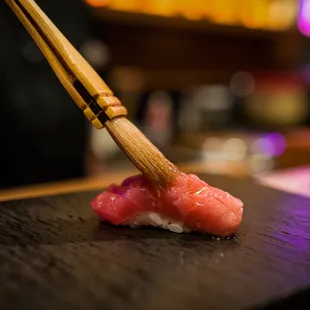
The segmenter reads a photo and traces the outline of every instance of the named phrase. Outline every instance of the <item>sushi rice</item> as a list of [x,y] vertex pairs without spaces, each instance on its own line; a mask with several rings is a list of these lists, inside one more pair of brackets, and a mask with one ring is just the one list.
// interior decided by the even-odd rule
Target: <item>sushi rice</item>
[[145,212],[141,214],[140,214],[126,222],[123,223],[123,225],[129,226],[132,228],[137,228],[143,226],[152,226],[156,228],[160,228],[170,230],[171,232],[178,233],[187,233],[192,232],[190,228],[185,226],[183,223],[172,220],[158,213],[154,212]]

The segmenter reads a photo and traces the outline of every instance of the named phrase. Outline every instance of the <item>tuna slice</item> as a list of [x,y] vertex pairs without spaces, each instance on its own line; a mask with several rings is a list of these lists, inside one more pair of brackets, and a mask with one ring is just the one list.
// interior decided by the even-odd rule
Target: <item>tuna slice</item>
[[220,189],[211,186],[201,180],[195,175],[191,174],[189,175],[182,173],[175,183],[171,186],[161,191],[154,187],[148,179],[141,175],[132,176],[124,180],[120,186],[112,185],[105,191],[97,196],[91,203],[91,205],[102,221],[111,223],[115,225],[130,225],[131,227],[144,226],[152,226],[171,230],[178,233],[194,231],[202,233],[207,233],[215,236],[224,237],[233,236],[237,232],[242,220],[243,210],[243,203],[238,199]]

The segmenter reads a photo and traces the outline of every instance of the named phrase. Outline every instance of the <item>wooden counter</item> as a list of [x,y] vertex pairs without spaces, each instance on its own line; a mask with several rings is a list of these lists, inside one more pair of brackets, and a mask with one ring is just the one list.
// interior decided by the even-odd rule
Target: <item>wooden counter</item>
[[[46,196],[69,193],[92,190],[98,190],[103,189],[113,183],[120,183],[125,178],[133,174],[139,173],[136,169],[132,169],[128,170],[124,170],[116,172],[110,172],[99,177],[95,177],[51,183],[34,185],[24,187],[5,190],[0,191],[0,201],[3,201],[20,199]],[[178,165],[181,170],[188,173],[190,172],[199,173],[208,173],[212,170],[212,166],[202,162],[192,162]],[[231,164],[225,168],[224,175],[246,175],[246,168],[237,163],[238,164]]]

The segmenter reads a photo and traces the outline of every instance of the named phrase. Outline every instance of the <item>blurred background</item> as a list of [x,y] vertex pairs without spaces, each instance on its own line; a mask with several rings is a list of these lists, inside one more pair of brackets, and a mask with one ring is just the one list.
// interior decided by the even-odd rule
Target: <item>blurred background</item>
[[[39,5],[106,81],[128,109],[130,118],[173,163],[199,162],[211,173],[245,175],[251,176],[280,169],[310,164],[310,28],[310,0],[219,0],[215,1],[189,0],[37,0]],[[4,188],[91,176],[103,175],[107,172],[130,168],[131,164],[116,146],[105,130],[93,130],[63,88],[37,48],[17,19],[2,0],[0,6],[0,80],[0,129],[1,141],[0,164],[0,188]]]

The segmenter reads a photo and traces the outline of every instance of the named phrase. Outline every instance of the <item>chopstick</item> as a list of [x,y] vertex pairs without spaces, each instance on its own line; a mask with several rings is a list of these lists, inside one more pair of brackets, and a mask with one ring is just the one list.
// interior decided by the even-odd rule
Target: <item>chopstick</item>
[[178,169],[145,137],[141,131],[137,128],[126,118],[127,114],[127,110],[114,95],[112,91],[97,73],[72,45],[33,0],[5,0],[15,14],[22,23],[38,46],[47,60],[60,81],[77,105],[81,109],[88,120],[95,128],[100,129],[105,127],[118,145],[139,170],[160,187],[166,186],[174,181],[180,173]]
[[[85,115],[95,128],[99,129],[105,126],[103,124],[107,119],[105,114],[110,114],[110,117],[123,116],[127,115],[127,111],[121,104],[117,98],[113,97],[113,93],[106,84],[88,63],[63,35],[33,0],[5,0],[23,24],[44,55],[60,81],[76,103],[84,112]],[[102,113],[102,109],[107,109],[106,113]],[[99,105],[95,102],[97,98]]]

